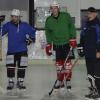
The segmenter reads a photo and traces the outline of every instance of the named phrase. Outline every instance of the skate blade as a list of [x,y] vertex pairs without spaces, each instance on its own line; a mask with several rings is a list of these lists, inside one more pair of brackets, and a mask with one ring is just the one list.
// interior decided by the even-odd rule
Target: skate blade
[[55,96],[59,95],[60,92],[59,89],[54,89],[54,90],[51,95],[52,96],[50,97]]
[[26,89],[18,89],[17,87],[17,92],[26,92]]
[[17,97],[24,98],[30,98],[31,96],[32,95],[28,95],[26,92],[26,89],[17,89],[16,93]]
[[16,94],[19,96],[21,96],[25,94],[26,90],[24,89],[17,89]]
[[64,88],[60,88],[60,92],[59,95],[63,96],[67,94],[67,90]]
[[69,93],[72,93],[72,90],[71,89],[67,89],[68,94]]
[[90,98],[85,98],[85,100],[94,100],[96,99]]
[[6,94],[9,95],[13,95],[15,92],[14,88],[13,90],[7,90]]
[[17,98],[17,96],[15,90],[7,90],[7,93],[3,95],[4,97],[9,98]]

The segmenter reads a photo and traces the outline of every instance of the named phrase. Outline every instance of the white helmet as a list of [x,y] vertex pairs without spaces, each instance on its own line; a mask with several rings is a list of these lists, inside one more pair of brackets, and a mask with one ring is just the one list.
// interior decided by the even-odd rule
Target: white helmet
[[13,9],[11,13],[12,16],[20,16],[20,10],[16,9]]
[[49,6],[53,7],[51,6],[57,6],[59,9],[59,3],[57,1],[53,1],[53,3]]

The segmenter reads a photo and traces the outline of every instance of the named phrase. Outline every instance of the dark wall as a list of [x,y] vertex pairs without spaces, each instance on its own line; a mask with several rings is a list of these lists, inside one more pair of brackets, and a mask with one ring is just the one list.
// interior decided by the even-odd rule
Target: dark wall
[[28,10],[28,1],[30,0],[0,0],[0,10],[11,10],[15,8],[16,9],[24,10]]

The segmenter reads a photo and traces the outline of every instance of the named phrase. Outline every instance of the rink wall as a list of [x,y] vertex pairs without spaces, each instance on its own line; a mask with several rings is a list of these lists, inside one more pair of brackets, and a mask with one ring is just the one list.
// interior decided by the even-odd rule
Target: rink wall
[[[81,11],[82,9],[86,9],[91,6],[93,6],[97,8],[98,9],[100,9],[100,0],[58,0],[58,1],[61,7],[62,6],[67,7],[68,12],[70,13],[72,17],[75,17],[75,26],[78,28],[80,28],[81,20]],[[29,19],[29,0],[0,0],[0,15],[6,15],[6,19],[4,23],[7,22],[10,18],[10,14],[12,9],[16,8],[21,10],[22,14],[22,20],[27,21],[28,23]],[[37,31],[37,37],[38,37],[36,41],[36,43],[34,47],[32,46],[28,47],[29,49],[29,58],[30,62],[34,60],[34,63],[37,63],[37,61],[41,63],[50,63],[48,62],[50,61],[51,64],[53,62],[52,59],[54,59],[54,56],[50,57],[47,57],[43,49],[41,49],[41,41],[44,41],[45,40],[44,33],[43,31]],[[5,60],[5,56],[7,49],[7,37],[3,38],[2,43],[0,39],[1,50],[0,48],[1,52],[2,50],[1,58],[2,58],[4,62]],[[34,0],[35,2],[35,8],[43,6],[41,7],[47,7],[51,4],[53,0]],[[77,41],[79,41],[79,31],[77,34]],[[32,51],[36,50],[35,51],[35,52]],[[48,60],[49,58],[49,61]],[[47,62],[46,61],[47,59]]]
[[[81,23],[81,16],[80,14],[82,9],[86,9],[91,6],[95,7],[96,9],[100,9],[100,0],[57,0],[59,3],[61,8],[62,7],[66,7],[68,11],[71,15],[73,17],[75,17],[75,24],[77,28],[79,28],[81,24],[80,21]],[[0,0],[0,15],[2,14],[6,14],[7,15],[6,19],[8,19],[9,15],[8,17],[9,13],[8,15],[9,11],[10,11],[15,8],[18,9],[22,10],[20,11],[24,11],[27,12],[23,15],[23,20],[25,20],[29,21],[29,0]],[[35,10],[37,7],[49,7],[50,5],[54,0],[34,0],[34,1]],[[3,11],[5,11],[5,13],[1,13]],[[24,16],[27,16],[27,18],[25,17]]]

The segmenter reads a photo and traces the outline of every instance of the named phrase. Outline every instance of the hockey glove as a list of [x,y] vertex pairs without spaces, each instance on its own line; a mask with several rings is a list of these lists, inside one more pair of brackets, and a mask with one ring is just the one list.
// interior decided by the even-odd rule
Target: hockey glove
[[29,45],[33,42],[34,43],[35,42],[35,38],[30,38],[30,37],[26,39],[26,44]]
[[69,43],[72,48],[76,48],[77,46],[77,44],[76,39],[73,39],[69,40]]
[[47,44],[46,47],[46,49],[45,50],[47,55],[50,56],[52,55],[52,45],[51,44]]
[[83,46],[82,48],[81,44],[78,44],[77,48],[78,52],[78,54],[80,57],[84,57],[85,54],[84,53]]

